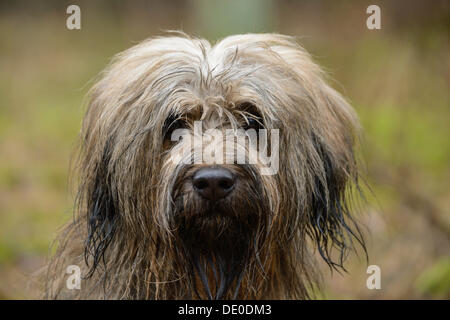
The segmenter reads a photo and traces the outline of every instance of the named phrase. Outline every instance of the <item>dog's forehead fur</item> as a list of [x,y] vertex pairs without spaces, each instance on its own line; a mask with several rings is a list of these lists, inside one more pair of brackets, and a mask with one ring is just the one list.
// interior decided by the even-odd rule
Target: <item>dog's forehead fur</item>
[[[249,34],[229,37],[212,46],[205,40],[182,37],[171,37],[150,39],[118,55],[94,90],[100,91],[99,101],[115,101],[114,107],[104,108],[101,113],[104,118],[112,118],[119,113],[125,112],[131,117],[146,114],[151,116],[148,120],[155,120],[157,124],[161,122],[159,118],[174,112],[183,114],[221,108],[233,109],[248,101],[256,106],[267,121],[276,120],[291,124],[297,123],[322,128],[326,125],[337,126],[343,120],[354,123],[354,115],[341,96],[323,82],[323,73],[306,52],[290,37],[271,34]],[[331,98],[337,99],[339,103],[333,104],[325,100]],[[342,119],[335,118],[337,112]]]

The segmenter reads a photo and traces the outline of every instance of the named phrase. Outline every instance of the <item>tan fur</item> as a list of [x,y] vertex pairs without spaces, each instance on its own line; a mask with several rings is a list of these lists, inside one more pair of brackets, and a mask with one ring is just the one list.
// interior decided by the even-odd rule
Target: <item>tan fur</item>
[[[274,34],[251,34],[231,36],[212,46],[205,40],[180,35],[149,39],[117,55],[90,92],[88,106],[81,132],[78,173],[79,179],[75,218],[61,235],[59,249],[48,267],[46,298],[117,299],[157,299],[208,298],[202,289],[197,297],[193,292],[189,273],[176,253],[180,245],[173,219],[174,188],[179,182],[181,172],[168,159],[177,147],[165,142],[162,134],[167,117],[175,113],[192,125],[192,121],[202,119],[208,128],[240,127],[246,117],[244,105],[256,106],[266,128],[280,129],[280,170],[275,176],[260,176],[261,190],[260,198],[267,202],[267,209],[258,216],[261,222],[255,232],[255,242],[260,246],[248,260],[237,298],[266,299],[295,299],[312,297],[311,287],[316,283],[312,261],[313,247],[321,247],[332,266],[332,246],[343,256],[346,248],[351,246],[351,229],[360,240],[359,231],[345,209],[339,216],[329,211],[338,206],[345,206],[347,195],[357,183],[357,170],[354,152],[359,123],[353,110],[342,97],[324,81],[324,74],[305,50],[290,37]],[[106,186],[118,214],[114,235],[92,275],[82,281],[82,290],[67,290],[65,268],[70,264],[78,265],[87,274],[93,262],[89,249],[85,259],[85,242],[88,235],[88,222],[93,195],[100,186]],[[317,219],[314,204],[319,194],[325,211]],[[239,165],[231,165],[232,170],[239,172]],[[99,242],[105,236],[97,234]],[[223,298],[233,298],[231,292]]]

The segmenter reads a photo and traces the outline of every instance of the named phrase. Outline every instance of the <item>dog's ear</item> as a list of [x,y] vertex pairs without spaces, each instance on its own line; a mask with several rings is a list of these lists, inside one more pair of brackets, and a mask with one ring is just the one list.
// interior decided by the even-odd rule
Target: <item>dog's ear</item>
[[[351,155],[351,159],[342,160],[340,155],[333,152],[329,147],[326,142],[320,140],[317,136],[313,135],[313,143],[322,165],[322,170],[319,170],[320,174],[315,176],[311,201],[311,207],[309,219],[308,233],[315,242],[320,254],[329,266],[333,268],[340,268],[344,270],[343,264],[348,249],[354,248],[354,240],[359,243],[366,253],[366,250],[363,237],[357,222],[352,216],[351,212],[352,198],[352,192],[356,192],[360,193],[357,170],[353,156],[353,145],[343,146],[346,150],[347,154]],[[338,254],[337,258],[332,254],[333,249],[337,249]]]
[[116,201],[111,188],[111,175],[108,171],[109,160],[111,151],[110,148],[110,143],[107,143],[104,149],[102,158],[96,165],[95,172],[89,185],[84,186],[87,220],[88,234],[85,243],[85,258],[86,262],[89,267],[88,277],[92,276],[101,261],[105,261],[105,253],[115,234],[119,217],[117,209]]

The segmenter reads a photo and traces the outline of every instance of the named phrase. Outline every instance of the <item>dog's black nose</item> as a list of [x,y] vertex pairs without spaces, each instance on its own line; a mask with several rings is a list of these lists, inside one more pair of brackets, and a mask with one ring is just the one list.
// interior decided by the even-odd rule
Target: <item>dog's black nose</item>
[[216,201],[226,197],[233,189],[235,183],[235,179],[232,173],[228,170],[224,168],[216,167],[204,167],[195,172],[193,179],[193,185],[195,190],[204,198],[212,201]]

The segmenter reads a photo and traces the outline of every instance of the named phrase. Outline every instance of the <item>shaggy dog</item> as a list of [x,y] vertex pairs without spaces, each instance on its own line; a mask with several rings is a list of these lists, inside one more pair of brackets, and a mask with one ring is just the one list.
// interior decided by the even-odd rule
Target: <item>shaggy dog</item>
[[[344,260],[355,239],[364,248],[361,232],[350,214],[349,201],[358,189],[358,173],[354,150],[358,140],[358,120],[347,101],[324,81],[324,74],[305,51],[290,37],[274,34],[251,34],[230,36],[212,46],[207,41],[178,34],[172,36],[149,39],[119,54],[90,91],[88,105],[81,132],[78,171],[79,180],[74,220],[61,234],[57,251],[48,267],[46,298],[117,299],[311,299],[317,281],[313,256],[316,249],[331,268],[342,269]],[[82,270],[81,289],[70,290],[66,285],[66,268],[73,264]]]

